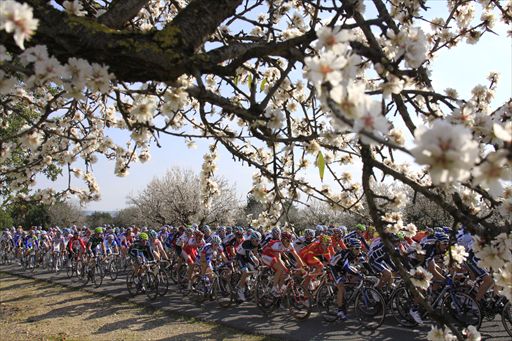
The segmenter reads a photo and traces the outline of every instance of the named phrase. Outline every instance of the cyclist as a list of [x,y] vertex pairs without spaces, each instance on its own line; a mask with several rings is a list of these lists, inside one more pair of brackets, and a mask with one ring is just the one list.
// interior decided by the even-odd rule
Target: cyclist
[[86,251],[88,252],[90,256],[94,257],[98,256],[98,246],[101,246],[101,251],[103,255],[107,255],[105,245],[103,239],[103,228],[101,227],[96,227],[93,234],[92,234],[87,243]]
[[345,301],[345,284],[352,282],[354,276],[359,277],[359,272],[354,265],[359,263],[361,255],[361,241],[358,239],[349,239],[344,242],[346,242],[347,249],[341,250],[332,257],[329,264],[333,274],[337,288],[337,292],[336,303],[338,308],[337,315],[340,320],[347,320],[347,315]]
[[212,276],[212,272],[213,268],[212,261],[220,257],[224,263],[229,262],[224,253],[221,244],[222,242],[219,236],[212,236],[211,243],[207,243],[200,249],[199,254],[196,261],[199,266],[201,276],[207,275],[211,281],[213,280]]
[[233,259],[235,256],[237,247],[242,244],[244,240],[244,231],[242,227],[238,226],[233,229],[234,232],[230,235],[227,236],[223,243],[225,248],[226,255],[229,259]]
[[362,224],[357,224],[355,230],[345,235],[344,240],[345,244],[349,239],[357,239],[361,242],[363,250],[367,251],[369,250],[369,246],[367,242],[364,238],[364,235],[366,231],[366,226]]
[[141,232],[138,239],[133,242],[128,251],[128,254],[134,263],[134,275],[139,276],[142,270],[142,265],[147,261],[154,261],[154,251],[152,247],[150,242],[148,241],[149,237],[147,233]]
[[276,226],[272,228],[271,232],[266,234],[264,239],[261,244],[261,247],[264,248],[267,244],[273,240],[280,240],[281,236],[281,232],[280,228]]
[[[381,289],[385,285],[391,284],[392,278],[393,273],[399,271],[395,265],[392,261],[389,253],[385,249],[384,243],[381,238],[377,238],[372,244],[370,248],[368,255],[368,262],[371,268],[375,273],[380,275],[379,280],[377,283],[376,288]],[[389,234],[389,238],[393,245],[395,249],[395,251],[400,252],[400,237],[396,234]]]
[[311,281],[315,281],[316,278],[322,274],[324,266],[324,262],[329,262],[331,258],[335,253],[332,247],[331,242],[331,237],[327,235],[321,235],[318,240],[303,248],[299,253],[299,255],[305,264],[315,269],[306,278],[303,285],[307,289]]
[[106,255],[110,255],[111,254],[116,255],[120,253],[120,246],[117,240],[116,239],[114,234],[110,234],[106,239],[105,237],[105,243]]
[[315,231],[311,229],[305,229],[304,232],[304,236],[299,237],[294,240],[293,245],[294,249],[298,252],[300,252],[302,248],[306,247],[312,243],[315,237]]
[[69,254],[69,255],[70,260],[73,256],[81,256],[85,251],[86,250],[86,246],[84,242],[80,236],[80,234],[76,229],[73,234],[72,238],[68,241],[67,248],[66,248]]
[[153,248],[156,260],[158,261],[162,259],[168,260],[169,259],[167,253],[166,253],[162,242],[158,239],[158,235],[156,231],[152,230],[148,233],[150,239],[152,248]]
[[335,252],[337,252],[343,249],[346,249],[346,246],[343,240],[344,230],[340,227],[336,227],[332,229],[333,233],[331,240],[332,240],[332,248],[333,248]]
[[242,244],[237,247],[236,254],[237,260],[240,267],[241,273],[241,277],[238,284],[238,296],[241,301],[245,301],[245,293],[247,277],[249,276],[249,271],[255,271],[259,265],[259,261],[257,257],[259,246],[261,240],[261,236],[259,232],[253,231],[247,240],[245,240]]
[[283,232],[281,235],[281,240],[271,240],[263,249],[261,258],[263,263],[275,271],[273,279],[273,284],[272,293],[276,296],[281,296],[281,289],[284,283],[288,271],[281,257],[281,253],[287,252],[291,253],[296,261],[297,266],[300,268],[304,268],[304,263],[291,244],[292,236],[289,232]]

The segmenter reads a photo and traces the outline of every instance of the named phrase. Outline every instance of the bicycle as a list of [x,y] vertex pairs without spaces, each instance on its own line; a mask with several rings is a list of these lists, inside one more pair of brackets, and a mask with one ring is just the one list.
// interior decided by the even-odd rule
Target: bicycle
[[[356,315],[366,329],[374,330],[381,326],[386,314],[386,302],[378,290],[373,287],[377,280],[375,276],[368,276],[362,275],[357,277],[357,282],[348,282],[344,284],[345,290],[345,304],[347,308],[353,306]],[[337,286],[332,282],[327,282],[319,288],[317,295],[317,303],[318,309],[324,321],[329,322],[335,322],[338,318],[337,314],[338,308],[336,304],[337,292]]]

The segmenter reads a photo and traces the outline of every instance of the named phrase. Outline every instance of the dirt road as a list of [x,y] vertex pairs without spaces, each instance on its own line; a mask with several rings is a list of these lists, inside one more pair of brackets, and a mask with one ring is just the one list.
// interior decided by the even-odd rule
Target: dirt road
[[6,274],[0,272],[0,340],[7,340],[236,340],[253,341],[266,339],[262,336],[244,334],[226,327],[173,316],[164,311],[145,308],[139,305],[68,288],[54,284],[22,278]]

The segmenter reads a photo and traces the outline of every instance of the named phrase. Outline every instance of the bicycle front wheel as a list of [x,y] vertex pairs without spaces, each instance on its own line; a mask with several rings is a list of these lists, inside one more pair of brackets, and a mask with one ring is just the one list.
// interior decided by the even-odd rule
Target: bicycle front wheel
[[385,317],[385,310],[386,304],[384,299],[377,289],[367,287],[362,287],[355,296],[355,312],[365,328],[374,330],[380,327]]
[[290,313],[295,319],[299,320],[303,320],[307,319],[310,315],[313,307],[313,301],[310,294],[308,290],[304,289],[302,286],[294,284],[289,290],[287,294],[287,301]]
[[326,283],[318,289],[316,298],[316,302],[317,308],[323,320],[327,322],[333,322],[338,319],[337,312],[336,298],[337,296],[337,289],[335,285]]
[[149,272],[148,272],[142,277],[143,283],[143,287],[145,290],[146,296],[151,300],[155,300],[158,296],[158,281],[156,277],[153,273]]
[[457,291],[447,294],[442,303],[442,312],[444,316],[451,316],[454,320],[455,324],[459,327],[461,331],[471,325],[478,329],[479,329],[482,321],[482,315],[479,307],[476,301],[470,296],[462,292]]

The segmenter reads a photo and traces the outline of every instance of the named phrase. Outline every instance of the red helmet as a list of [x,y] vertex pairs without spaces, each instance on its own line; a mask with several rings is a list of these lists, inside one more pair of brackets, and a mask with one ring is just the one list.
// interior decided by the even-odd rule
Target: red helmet
[[202,239],[204,235],[201,231],[196,231],[194,234],[195,238],[198,239]]
[[292,237],[292,234],[288,232],[287,233],[286,231],[281,233],[281,240],[287,240],[291,241]]

